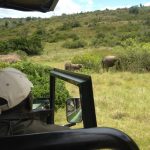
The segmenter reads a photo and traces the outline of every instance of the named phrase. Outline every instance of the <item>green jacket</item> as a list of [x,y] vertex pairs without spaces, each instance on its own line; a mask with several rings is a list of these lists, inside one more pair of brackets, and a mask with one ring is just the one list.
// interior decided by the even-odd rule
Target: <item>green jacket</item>
[[48,132],[64,130],[68,130],[70,128],[68,127],[62,126],[51,124],[47,124],[46,121],[42,120],[41,120],[40,116],[36,115],[31,117],[30,115],[26,114],[16,115],[15,113],[15,115],[3,116],[2,114],[0,117],[0,136],[8,136],[15,135],[26,134],[35,133]]

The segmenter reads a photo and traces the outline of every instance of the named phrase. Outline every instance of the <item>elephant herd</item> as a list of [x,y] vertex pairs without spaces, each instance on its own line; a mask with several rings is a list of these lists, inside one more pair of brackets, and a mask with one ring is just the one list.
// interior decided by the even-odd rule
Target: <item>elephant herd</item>
[[[106,56],[101,60],[101,64],[104,72],[105,70],[107,71],[110,69],[108,68],[115,66],[117,70],[121,68],[121,66],[120,59],[116,56]],[[70,63],[66,63],[65,66],[65,70],[73,71],[78,70],[79,70],[84,67],[83,66],[82,64],[73,64],[69,62]]]

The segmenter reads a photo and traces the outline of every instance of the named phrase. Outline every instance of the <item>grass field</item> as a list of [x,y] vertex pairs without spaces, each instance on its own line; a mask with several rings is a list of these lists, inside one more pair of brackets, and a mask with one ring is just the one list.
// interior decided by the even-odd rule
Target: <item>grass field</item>
[[[126,133],[136,141],[139,146],[141,150],[149,150],[150,148],[150,107],[150,101],[149,103],[150,97],[150,73],[141,73],[119,72],[115,72],[113,69],[108,72],[103,73],[101,70],[100,73],[87,73],[91,75],[93,84],[93,88],[95,104],[97,120],[98,127],[112,127],[121,130]],[[64,62],[71,60],[71,57],[78,53],[74,52],[70,57],[67,50],[62,51],[64,52],[57,51],[59,44],[56,48],[56,53],[51,52],[47,53],[48,55],[44,54],[40,57],[35,57],[29,58],[33,61],[54,67],[64,69]],[[67,124],[66,120],[65,109],[60,109],[56,114],[56,123],[61,124]],[[73,85],[67,83],[66,86],[70,93],[74,97],[79,97],[79,93],[78,88]],[[71,128],[77,128],[82,127],[82,123],[81,123]],[[83,52],[84,50],[80,49],[79,51]],[[54,59],[57,58],[61,57],[61,59]],[[80,73],[85,73],[84,71]]]
[[[149,94],[150,89],[149,84],[150,86],[149,74],[134,74],[127,72],[116,73],[114,72],[108,72],[110,73],[96,74],[97,73],[91,74],[93,83],[93,88],[95,103],[96,113],[98,126],[103,127],[112,127],[121,130],[126,133],[134,139],[139,146],[141,150],[146,150],[150,149],[150,125],[149,127],[150,121],[150,102],[149,104],[150,92]],[[62,118],[62,114],[66,111],[65,110],[61,110],[57,112],[56,117],[57,117],[56,122],[60,122],[64,123],[65,117]],[[78,96],[78,89],[71,85],[67,85],[68,89],[69,89],[70,93],[76,97]],[[81,127],[80,123],[77,127]]]
[[150,95],[149,93],[150,89],[149,84],[150,86],[149,74],[135,74],[124,72],[122,73],[105,73],[101,75],[95,74],[92,75],[93,81],[94,95],[96,107],[96,111],[98,124],[100,126],[107,126],[117,128],[125,132],[131,136],[139,145],[142,150],[150,149],[150,125],[149,127],[150,119],[150,113],[149,109],[150,105],[149,101]]

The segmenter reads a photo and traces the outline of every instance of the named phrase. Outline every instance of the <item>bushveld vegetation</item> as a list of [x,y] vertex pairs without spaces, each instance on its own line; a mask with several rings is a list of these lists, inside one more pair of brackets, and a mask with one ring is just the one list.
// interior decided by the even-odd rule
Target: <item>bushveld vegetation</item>
[[[116,128],[122,130],[131,136],[138,144],[141,150],[145,150],[150,149],[150,125],[150,113],[149,109],[150,105],[149,101],[150,95],[150,79],[149,81],[150,62],[150,7],[145,7],[141,5],[128,8],[112,10],[107,9],[103,11],[98,10],[93,12],[79,13],[78,14],[57,16],[45,19],[37,18],[19,18],[21,19],[6,18],[0,19],[0,54],[6,54],[12,52],[21,54],[21,56],[27,58],[23,61],[30,61],[13,64],[9,64],[5,65],[1,63],[1,67],[9,66],[11,65],[26,72],[35,85],[35,97],[44,96],[48,95],[48,70],[55,66],[64,70],[64,63],[70,61],[73,63],[80,63],[85,66],[81,69],[81,73],[92,75],[93,84],[93,88],[98,124],[100,126],[107,126]],[[121,60],[122,71],[117,71],[112,67],[108,73],[102,73],[101,60],[105,55],[117,55]],[[57,93],[58,107],[65,105],[65,99],[70,95],[77,96],[79,91],[73,87],[67,85],[67,91],[65,85],[60,81],[58,81]],[[60,109],[57,113],[55,120],[64,124],[65,116],[63,118],[64,109]],[[64,90],[61,94],[62,88]]]
[[[122,65],[123,71],[147,71],[147,67],[149,70],[150,62],[150,52],[149,48],[150,36],[150,17],[149,19],[150,11],[150,7],[138,6],[134,6],[128,9],[127,8],[123,9],[98,11],[68,15],[63,14],[62,16],[49,18],[50,19],[32,18],[28,17],[28,18],[13,19],[5,18],[0,20],[1,31],[0,40],[0,53],[7,53],[19,50],[23,51],[29,55],[37,55],[42,54],[45,47],[44,45],[48,42],[51,46],[58,44],[60,49],[74,49],[77,51],[82,48],[85,49],[89,48],[94,50],[89,53],[87,51],[78,57],[79,56],[75,56],[72,61],[75,63],[81,62],[79,63],[84,63],[85,68],[92,69],[95,71],[99,71],[99,65],[98,58],[102,58],[104,54],[114,54],[119,55],[122,60]],[[102,48],[105,47],[105,51],[104,53],[100,51],[98,56],[95,50]],[[110,49],[108,48],[111,47],[111,52],[106,48]]]

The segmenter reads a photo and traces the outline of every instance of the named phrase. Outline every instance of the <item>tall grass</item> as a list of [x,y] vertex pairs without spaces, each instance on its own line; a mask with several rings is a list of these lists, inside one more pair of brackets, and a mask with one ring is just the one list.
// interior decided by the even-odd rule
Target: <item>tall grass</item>
[[[150,121],[150,105],[149,101],[150,95],[149,93],[150,89],[150,79],[149,81],[150,73],[145,73],[137,74],[139,73],[119,72],[110,72],[106,73],[91,73],[93,84],[93,88],[95,103],[96,113],[98,126],[105,127],[111,127],[119,129],[128,134],[132,138],[134,139],[139,146],[141,150],[146,150],[150,149],[150,125],[149,127]],[[65,110],[59,110],[56,115],[56,122],[60,122],[63,124],[65,124],[66,117],[61,118],[63,113],[65,117]],[[67,88],[74,96],[78,96],[78,89],[73,86],[66,84]],[[82,125],[80,124],[72,128],[77,128],[82,127]]]

